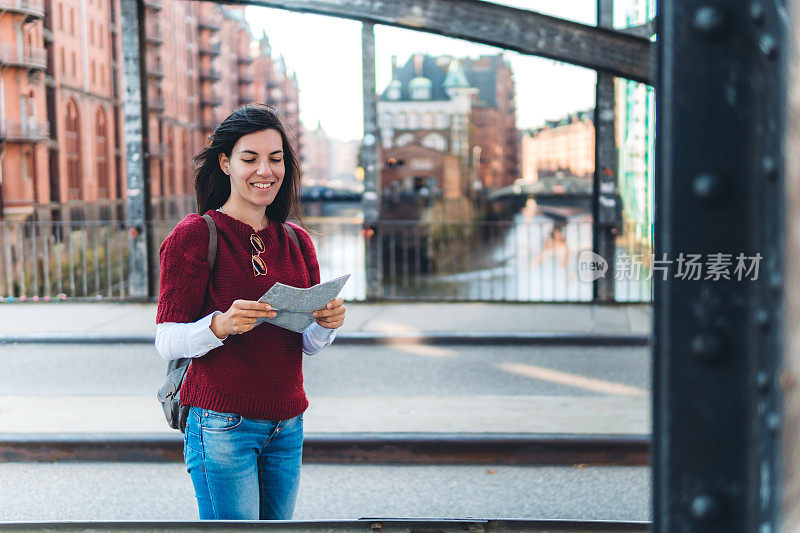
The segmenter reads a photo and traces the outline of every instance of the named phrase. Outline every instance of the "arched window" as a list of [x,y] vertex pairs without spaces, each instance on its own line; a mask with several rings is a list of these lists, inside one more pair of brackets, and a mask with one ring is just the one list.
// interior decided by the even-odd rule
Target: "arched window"
[[447,148],[447,143],[446,139],[442,135],[434,133],[430,133],[424,137],[421,143],[425,147],[442,152],[446,152]]
[[396,115],[395,125],[398,129],[402,129],[407,127],[406,113],[401,112]]
[[110,198],[109,183],[109,169],[108,144],[107,123],[104,110],[100,106],[96,113],[95,142],[96,166],[96,176],[99,198]]
[[414,142],[415,138],[413,134],[409,133],[404,133],[397,138],[395,142],[395,146],[400,147],[405,146]]
[[425,129],[432,129],[434,124],[434,120],[433,115],[431,112],[425,112],[422,116],[422,127]]
[[68,185],[68,195],[69,199],[82,199],[82,195],[80,150],[80,126],[78,111],[77,107],[73,99],[69,99],[67,103],[66,118],[66,132],[65,137]]
[[419,113],[413,111],[409,113],[408,120],[408,129],[416,129],[420,127],[420,117]]

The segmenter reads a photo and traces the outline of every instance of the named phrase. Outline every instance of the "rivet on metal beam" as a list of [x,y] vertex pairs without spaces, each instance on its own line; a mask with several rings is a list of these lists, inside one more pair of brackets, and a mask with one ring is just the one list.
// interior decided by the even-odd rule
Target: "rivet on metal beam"
[[696,11],[692,22],[692,26],[701,36],[710,41],[715,41],[720,39],[725,36],[726,30],[726,25],[725,14],[719,7],[707,5],[700,8]]
[[778,168],[775,159],[767,155],[763,160],[762,165],[765,177],[770,181],[775,181],[778,176]]
[[756,311],[754,318],[756,323],[760,329],[764,330],[768,329],[770,322],[770,317],[769,312],[765,309],[760,309]]
[[764,371],[759,371],[756,377],[756,387],[759,392],[764,393],[769,390],[770,382],[768,374]]
[[773,36],[769,34],[764,34],[759,40],[759,47],[765,56],[770,59],[775,59],[778,54],[778,46],[777,42]]
[[773,432],[777,431],[780,427],[781,419],[780,415],[774,412],[767,415],[766,421],[766,425],[769,430]]
[[749,13],[751,20],[757,25],[761,25],[764,21],[764,8],[763,3],[759,1],[751,2]]
[[696,177],[692,185],[694,193],[697,198],[710,205],[717,205],[727,197],[728,190],[722,179],[718,175],[707,173],[703,173]]
[[778,295],[781,293],[783,285],[783,280],[782,275],[778,272],[774,272],[769,279],[769,286],[774,295]]
[[717,521],[722,515],[722,504],[719,497],[709,494],[700,494],[693,499],[691,503],[691,514],[695,521],[706,523],[712,523]]
[[724,342],[722,338],[718,333],[707,331],[695,335],[691,342],[691,349],[698,358],[707,363],[717,362],[722,358],[724,351]]

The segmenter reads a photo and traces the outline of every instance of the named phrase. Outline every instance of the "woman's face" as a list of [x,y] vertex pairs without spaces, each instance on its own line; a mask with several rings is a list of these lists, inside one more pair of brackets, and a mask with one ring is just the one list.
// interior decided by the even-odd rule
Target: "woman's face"
[[280,190],[285,172],[283,147],[280,133],[272,129],[267,129],[242,136],[233,148],[229,160],[224,154],[220,154],[219,159],[220,165],[223,171],[229,174],[231,186],[231,195],[236,196],[235,200],[256,206],[267,206],[272,203]]

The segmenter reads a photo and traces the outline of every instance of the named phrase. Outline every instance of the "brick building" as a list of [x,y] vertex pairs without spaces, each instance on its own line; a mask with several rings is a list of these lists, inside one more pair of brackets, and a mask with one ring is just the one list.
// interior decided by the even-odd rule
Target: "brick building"
[[476,59],[468,58],[460,60],[470,86],[478,89],[477,98],[472,107],[471,146],[481,146],[478,175],[484,187],[499,188],[510,184],[520,177],[519,160],[519,137],[516,125],[516,101],[512,70],[504,60],[502,55],[482,56]]
[[[0,0],[0,218],[11,221],[40,220],[124,219],[126,190],[124,127],[122,111],[122,60],[120,0]],[[274,62],[266,35],[254,42],[241,7],[224,7],[208,2],[146,0],[146,64],[149,138],[146,147],[154,219],[179,217],[194,208],[190,157],[204,145],[211,130],[238,105],[254,101],[272,104],[282,111],[299,144],[298,94],[296,77],[287,73],[282,58]]]
[[592,178],[594,171],[595,145],[595,135],[591,110],[576,112],[560,120],[547,121],[544,126],[525,132],[522,136],[522,178],[527,181],[535,181],[540,177],[561,174],[586,178]]

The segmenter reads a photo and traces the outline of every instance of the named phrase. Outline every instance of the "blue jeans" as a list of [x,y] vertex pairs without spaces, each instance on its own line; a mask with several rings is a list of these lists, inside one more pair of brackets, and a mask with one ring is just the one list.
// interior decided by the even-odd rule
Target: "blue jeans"
[[239,415],[191,407],[184,437],[184,452],[185,462],[193,483],[201,519],[238,520],[290,520],[293,514],[299,485],[303,439],[303,414],[287,420],[262,420],[246,418]]

